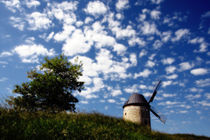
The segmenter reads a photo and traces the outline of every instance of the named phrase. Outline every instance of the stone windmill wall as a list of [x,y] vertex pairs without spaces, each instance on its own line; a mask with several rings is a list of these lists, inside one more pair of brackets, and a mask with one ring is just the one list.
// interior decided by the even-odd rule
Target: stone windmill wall
[[149,126],[150,128],[150,112],[147,107],[148,104],[147,103],[146,99],[140,94],[133,94],[125,104],[124,103],[123,110],[124,108],[123,113],[123,118],[124,120],[133,122],[138,124],[145,125]]
[[133,122],[137,124],[145,125],[150,126],[150,113],[147,109],[146,107],[142,106],[131,105],[129,106],[124,107],[123,114],[123,118],[124,120]]

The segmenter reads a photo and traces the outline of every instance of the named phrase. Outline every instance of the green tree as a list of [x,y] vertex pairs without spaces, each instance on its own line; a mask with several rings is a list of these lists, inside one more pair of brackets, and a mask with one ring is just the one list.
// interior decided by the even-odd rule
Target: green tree
[[82,76],[81,68],[83,64],[73,64],[67,60],[67,58],[62,55],[49,59],[46,56],[44,63],[41,63],[40,69],[42,71],[38,73],[35,69],[27,73],[30,80],[29,82],[22,83],[22,85],[15,85],[15,90],[14,88],[13,93],[22,95],[20,96],[10,98],[9,103],[11,105],[16,109],[30,111],[36,111],[38,110],[55,112],[64,111],[75,111],[75,105],[78,101],[78,99],[72,95],[72,91],[77,91],[81,92],[82,89],[84,89],[84,82],[78,81],[79,77]]

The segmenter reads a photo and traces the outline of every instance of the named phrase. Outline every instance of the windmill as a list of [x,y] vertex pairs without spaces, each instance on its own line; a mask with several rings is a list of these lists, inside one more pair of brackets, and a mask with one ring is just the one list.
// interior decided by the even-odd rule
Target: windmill
[[150,127],[151,127],[150,120],[150,110],[161,122],[165,123],[166,119],[161,115],[158,114],[157,111],[154,110],[154,107],[151,106],[150,103],[153,102],[154,98],[156,95],[161,83],[161,81],[159,81],[155,88],[151,97],[149,101],[147,101],[143,95],[136,93],[132,94],[128,100],[127,100],[123,106],[123,119],[129,121],[139,124],[146,125]]

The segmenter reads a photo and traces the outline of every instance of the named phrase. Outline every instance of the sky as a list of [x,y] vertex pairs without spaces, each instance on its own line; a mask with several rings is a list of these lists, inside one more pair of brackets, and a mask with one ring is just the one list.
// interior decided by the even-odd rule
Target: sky
[[72,93],[80,100],[76,106],[78,112],[99,112],[111,116],[122,118],[123,112],[123,104],[132,94],[136,92],[144,95],[148,101],[158,80],[162,80],[161,86],[152,104],[163,115],[167,117],[166,124],[161,123],[151,112],[151,125],[153,130],[169,133],[183,133],[210,136],[210,52],[209,48],[210,40],[210,0],[118,0],[114,1],[110,0],[77,0],[73,1],[67,0],[0,0],[0,90],[0,104],[5,104],[4,100],[11,96],[15,96],[12,92],[14,85],[29,81],[27,78],[27,72],[33,69],[39,70],[40,63],[46,55],[50,58],[63,54],[74,64],[77,57],[83,64],[83,76],[79,79],[85,82],[85,89],[81,92]]

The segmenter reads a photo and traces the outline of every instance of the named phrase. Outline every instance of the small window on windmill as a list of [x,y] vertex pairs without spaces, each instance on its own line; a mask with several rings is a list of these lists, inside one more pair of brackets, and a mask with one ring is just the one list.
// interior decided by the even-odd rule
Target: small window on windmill
[[126,112],[125,115],[126,117]]

